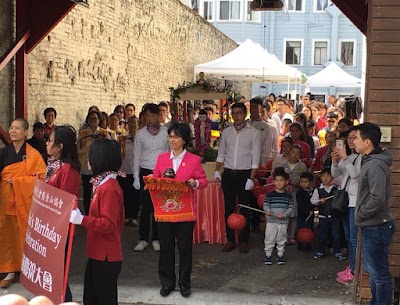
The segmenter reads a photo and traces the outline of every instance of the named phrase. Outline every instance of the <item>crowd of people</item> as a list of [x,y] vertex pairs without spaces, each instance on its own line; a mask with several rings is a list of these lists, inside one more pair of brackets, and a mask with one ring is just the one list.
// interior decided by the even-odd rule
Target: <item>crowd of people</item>
[[[384,304],[391,296],[391,281],[387,259],[388,249],[394,230],[393,218],[389,211],[391,153],[380,148],[380,130],[376,125],[369,123],[360,124],[344,115],[342,101],[330,95],[329,104],[313,100],[312,94],[302,95],[302,102],[296,106],[289,100],[271,94],[268,99],[254,98],[218,107],[208,100],[202,108],[188,103],[186,109],[179,108],[177,114],[171,114],[169,102],[147,103],[136,116],[135,104],[118,105],[110,116],[94,105],[88,109],[86,119],[77,133],[72,126],[56,126],[57,110],[48,107],[44,111],[45,123],[36,122],[33,126],[33,137],[26,141],[29,123],[22,119],[13,120],[9,132],[12,144],[0,151],[0,168],[2,175],[0,189],[2,201],[0,205],[0,242],[4,250],[0,254],[0,272],[7,275],[0,281],[0,287],[8,288],[21,266],[23,233],[28,210],[15,208],[23,204],[29,208],[34,180],[37,176],[52,185],[78,196],[81,180],[83,192],[83,213],[78,208],[71,212],[70,222],[85,227],[88,235],[86,250],[88,260],[85,273],[84,304],[117,304],[117,282],[122,262],[121,236],[124,225],[139,226],[139,236],[134,251],[142,251],[151,244],[154,251],[160,252],[159,262],[160,294],[166,298],[175,288],[175,242],[179,250],[179,285],[181,296],[188,297],[191,293],[192,247],[193,230],[196,217],[186,220],[156,221],[149,191],[145,189],[144,176],[162,177],[166,169],[173,169],[177,178],[185,180],[192,196],[197,189],[206,187],[208,182],[201,164],[201,154],[210,147],[217,151],[214,179],[220,180],[225,202],[226,242],[221,252],[229,252],[237,247],[240,253],[248,253],[251,232],[260,233],[261,214],[244,208],[240,210],[246,221],[236,243],[234,230],[228,226],[228,218],[235,210],[237,202],[254,208],[258,207],[254,189],[260,183],[265,185],[266,192],[263,206],[266,216],[264,264],[273,265],[272,253],[276,245],[278,266],[285,264],[285,245],[296,245],[299,251],[311,251],[312,245],[296,241],[296,232],[302,228],[314,229],[315,214],[318,220],[318,242],[313,257],[322,260],[333,248],[333,258],[345,260],[344,244],[348,249],[349,266],[338,273],[337,282],[348,283],[354,280],[357,237],[357,227],[361,227],[364,267],[370,274],[372,294],[378,304]],[[330,207],[338,189],[347,191],[349,199],[347,213],[338,213]],[[225,118],[215,145],[210,139],[212,124]],[[72,296],[68,287],[65,300],[71,302]],[[190,151],[189,146],[201,148],[201,153],[195,149]],[[199,143],[191,146],[192,139]]]

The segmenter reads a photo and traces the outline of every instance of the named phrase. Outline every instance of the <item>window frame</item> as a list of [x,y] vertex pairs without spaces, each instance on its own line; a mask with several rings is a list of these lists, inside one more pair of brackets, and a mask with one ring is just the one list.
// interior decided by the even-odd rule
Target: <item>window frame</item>
[[[285,38],[283,41],[283,62],[288,65],[293,66],[303,66],[304,64],[304,39],[294,38]],[[286,63],[286,43],[289,42],[293,42],[301,42],[301,53],[300,64],[290,64]]]
[[[357,65],[356,62],[356,58],[357,58],[356,54],[357,50],[357,39],[349,39],[343,38],[345,39],[339,39],[338,42],[338,61],[343,63],[344,66],[347,67],[353,67]],[[353,64],[351,65],[347,65],[342,62],[341,59],[341,55],[342,43],[344,42],[352,42],[353,44]]]
[[216,0],[208,0],[206,1],[211,3],[211,7],[212,17],[211,19],[206,19],[203,14],[204,14],[205,2],[205,0],[201,0],[199,6],[199,15],[203,17],[202,18],[208,22],[214,22],[216,19],[215,8],[215,4]]
[[[217,8],[216,21],[221,22],[243,22],[243,1],[241,0],[216,0],[217,2]],[[239,11],[239,19],[222,19],[220,18],[221,6],[221,1],[226,2],[230,2],[228,3],[235,2],[239,2],[240,6]]]
[[249,5],[252,1],[253,0],[244,0],[245,6],[246,6],[244,20],[248,23],[261,23],[262,19],[261,12],[259,11],[255,11],[256,16],[258,16],[257,20],[249,20],[247,19],[249,10],[250,10]]
[[318,67],[323,66],[324,63],[320,64],[315,64],[315,46],[316,42],[327,42],[327,56],[326,61],[329,61],[330,59],[330,39],[312,39],[312,49],[311,66],[313,66]]
[[[289,10],[289,1],[292,1],[290,0],[285,0],[285,5],[288,12],[295,13],[305,13],[305,10],[306,0],[299,0],[303,2],[301,4],[302,6],[301,10]],[[296,1],[298,0],[294,0]]]
[[[313,0],[313,13],[326,13],[326,12],[325,8],[324,10],[317,10],[317,1],[321,1],[319,0]],[[328,0],[328,4],[327,7],[328,7],[332,4],[332,0]]]

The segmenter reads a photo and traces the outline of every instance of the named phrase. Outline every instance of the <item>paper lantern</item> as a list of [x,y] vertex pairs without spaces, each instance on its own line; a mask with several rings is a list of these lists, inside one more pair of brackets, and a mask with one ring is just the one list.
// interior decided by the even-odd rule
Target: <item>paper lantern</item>
[[228,226],[233,230],[237,230],[239,231],[243,229],[246,224],[246,220],[244,216],[238,213],[233,213],[228,217],[227,222]]
[[301,243],[306,244],[311,243],[314,237],[314,233],[311,229],[307,228],[303,228],[298,231],[296,236],[298,241]]
[[265,194],[261,194],[257,199],[258,206],[261,208],[263,208],[264,201],[266,196]]
[[254,197],[255,197],[257,200],[259,196],[263,194],[265,195],[267,192],[267,190],[262,186],[256,186],[258,187],[254,187],[253,192]]

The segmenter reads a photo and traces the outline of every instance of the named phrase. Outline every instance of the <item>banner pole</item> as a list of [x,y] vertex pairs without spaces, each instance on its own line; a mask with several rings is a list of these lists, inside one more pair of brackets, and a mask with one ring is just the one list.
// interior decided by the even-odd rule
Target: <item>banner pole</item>
[[[71,257],[73,241],[74,237],[75,227],[75,225],[71,223],[69,224],[68,239],[69,237],[68,242],[66,255],[65,262],[64,274],[62,294],[61,299],[61,303],[63,303],[64,302],[67,286]],[[77,197],[75,200],[73,209],[77,209]]]

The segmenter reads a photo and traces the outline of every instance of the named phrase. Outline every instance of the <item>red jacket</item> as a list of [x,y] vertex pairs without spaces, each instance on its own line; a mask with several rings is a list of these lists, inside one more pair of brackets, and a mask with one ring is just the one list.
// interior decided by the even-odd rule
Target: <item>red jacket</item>
[[[199,182],[198,189],[204,188],[208,185],[208,181],[205,173],[201,164],[201,158],[189,152],[186,152],[178,169],[175,175],[176,179],[184,180],[188,180],[192,178]],[[170,158],[171,154],[172,153],[168,152],[159,155],[153,173],[153,177],[161,177],[165,170],[169,168],[173,168],[173,164]],[[194,194],[195,190],[190,189],[193,205],[194,213],[197,218],[197,205],[196,198]]]
[[122,261],[123,257],[122,252],[121,239],[124,222],[124,217],[123,195],[122,190],[116,179],[111,178],[97,188],[90,205],[89,215],[85,216],[81,225],[87,229],[86,254],[89,258],[101,261]]
[[50,185],[67,192],[78,197],[79,193],[80,185],[80,179],[79,172],[71,167],[71,164],[65,163],[59,170],[52,175],[47,183]]

